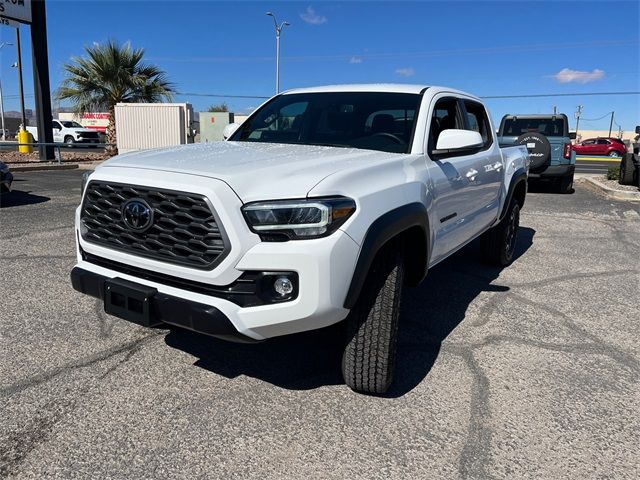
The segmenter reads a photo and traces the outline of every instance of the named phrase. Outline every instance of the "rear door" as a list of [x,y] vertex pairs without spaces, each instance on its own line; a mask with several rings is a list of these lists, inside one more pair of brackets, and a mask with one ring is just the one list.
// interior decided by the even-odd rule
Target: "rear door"
[[465,129],[475,131],[481,134],[484,144],[470,158],[474,164],[473,170],[477,172],[475,176],[468,177],[472,191],[474,203],[467,221],[471,224],[473,236],[481,232],[496,218],[503,175],[503,161],[499,146],[494,141],[491,124],[484,105],[476,101],[468,99],[461,99],[461,106],[464,113]]
[[53,122],[52,120],[53,138],[54,142],[63,142],[62,130],[62,126],[59,122],[54,120]]
[[595,154],[600,155],[607,155],[609,147],[610,147],[610,143],[608,140],[604,139],[598,139],[596,142]]

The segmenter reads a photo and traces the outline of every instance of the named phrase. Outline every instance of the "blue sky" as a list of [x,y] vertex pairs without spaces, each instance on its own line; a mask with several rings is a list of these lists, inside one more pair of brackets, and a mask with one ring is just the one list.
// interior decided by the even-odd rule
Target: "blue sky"
[[[269,9],[292,24],[282,34],[281,89],[333,83],[394,82],[452,86],[481,96],[496,95],[640,91],[640,3],[607,1],[503,2],[346,2],[313,2],[113,1],[71,1],[47,0],[50,69],[52,90],[56,88],[63,77],[62,66],[70,57],[83,54],[83,46],[111,38],[147,49],[147,60],[163,67],[179,92],[269,96],[275,89],[275,39],[272,19],[264,15]],[[598,118],[615,109],[617,124],[630,131],[640,120],[640,96],[567,97],[487,100],[495,121],[506,113],[549,113],[554,105],[572,118],[576,105],[583,105],[583,119]],[[14,47],[7,45],[0,52],[0,69],[6,110],[18,110]],[[261,100],[178,95],[175,100],[191,102],[197,111],[225,100],[235,112],[248,111]],[[33,106],[29,30],[22,27],[27,105]],[[581,120],[583,128],[608,129],[609,116],[597,121]],[[15,34],[10,27],[1,26],[0,41],[14,42]]]

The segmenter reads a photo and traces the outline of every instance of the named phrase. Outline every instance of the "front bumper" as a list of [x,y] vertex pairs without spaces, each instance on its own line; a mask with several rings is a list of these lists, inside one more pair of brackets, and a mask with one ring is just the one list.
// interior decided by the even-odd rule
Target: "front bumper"
[[573,175],[575,171],[575,164],[565,164],[563,165],[549,165],[543,170],[535,172],[529,172],[528,179],[534,179],[555,178],[569,176]]
[[[148,327],[164,323],[178,326],[227,340],[243,342],[255,342],[256,340],[239,333],[227,317],[219,310],[212,306],[191,301],[158,292],[150,298],[150,321],[144,323],[136,322]],[[71,280],[73,288],[82,293],[105,301],[105,282],[110,278],[75,266],[71,272]],[[126,319],[133,321],[130,317]]]

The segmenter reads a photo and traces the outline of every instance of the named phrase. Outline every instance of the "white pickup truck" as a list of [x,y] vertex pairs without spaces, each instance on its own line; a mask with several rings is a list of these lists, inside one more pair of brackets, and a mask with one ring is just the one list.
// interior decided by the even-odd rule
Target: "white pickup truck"
[[346,320],[342,367],[345,383],[357,392],[382,393],[390,387],[394,371],[396,339],[403,286],[420,284],[429,269],[479,236],[486,260],[505,267],[513,260],[519,220],[527,189],[528,153],[523,145],[500,149],[488,111],[478,97],[447,88],[404,85],[346,85],[293,90],[277,95],[258,108],[242,125],[228,128],[228,141],[122,154],[106,162],[84,179],[82,203],[76,212],[77,264],[70,275],[74,289],[103,300],[105,312],[147,326],[171,324],[218,337],[249,342],[328,326]]
[[[63,142],[68,144],[83,143],[99,143],[99,135],[97,131],[83,127],[82,125],[76,122],[63,120],[54,119],[52,122],[53,138],[54,142],[59,143]],[[38,142],[38,134],[37,127],[27,125],[26,130],[31,133],[34,138],[34,141]]]

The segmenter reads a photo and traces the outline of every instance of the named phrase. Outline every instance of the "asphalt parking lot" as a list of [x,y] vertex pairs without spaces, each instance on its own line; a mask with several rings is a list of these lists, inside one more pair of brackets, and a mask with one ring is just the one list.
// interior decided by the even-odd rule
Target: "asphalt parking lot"
[[478,246],[474,243],[432,270],[422,286],[406,291],[401,323],[397,381],[386,398],[357,395],[340,383],[337,328],[282,338],[255,345],[231,344],[179,330],[148,330],[105,315],[97,301],[72,291],[68,276],[75,259],[72,223],[80,192],[80,171],[17,173],[12,196],[0,199],[1,270],[0,339],[0,476],[31,478],[483,478],[639,478],[640,392],[639,296],[640,220],[637,205],[606,200],[578,183],[575,194],[530,193],[523,211],[516,263],[501,272],[480,263]]

